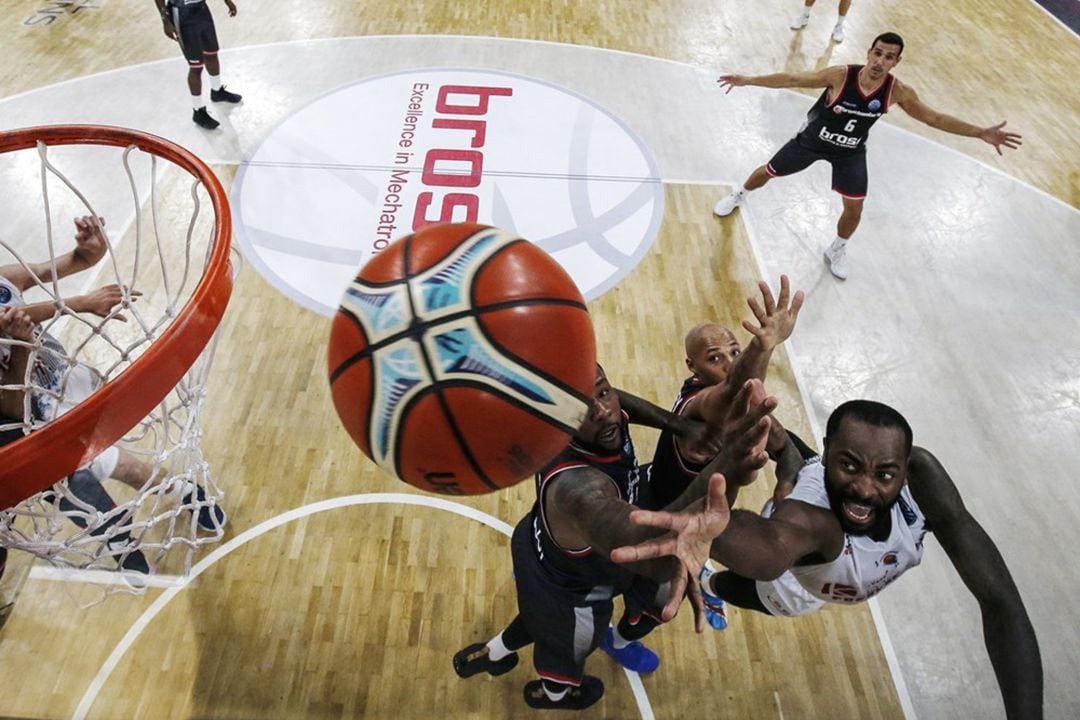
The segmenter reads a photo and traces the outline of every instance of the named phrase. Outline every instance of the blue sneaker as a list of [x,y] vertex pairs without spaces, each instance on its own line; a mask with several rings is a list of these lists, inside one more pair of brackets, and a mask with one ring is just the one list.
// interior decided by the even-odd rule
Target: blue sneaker
[[710,581],[715,572],[711,567],[711,563],[707,562],[702,569],[699,577],[705,608],[706,619],[709,625],[717,630],[724,630],[729,626],[724,600],[710,592]]
[[616,649],[613,644],[613,629],[609,626],[599,646],[602,650],[612,657],[618,664],[627,669],[642,674],[653,673],[659,666],[659,657],[639,641],[633,641],[621,649]]

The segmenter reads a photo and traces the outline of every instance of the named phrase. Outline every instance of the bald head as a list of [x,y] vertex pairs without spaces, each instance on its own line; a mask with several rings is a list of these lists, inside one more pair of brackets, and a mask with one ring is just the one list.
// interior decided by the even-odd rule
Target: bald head
[[684,341],[687,367],[706,385],[715,385],[725,380],[732,364],[742,350],[730,329],[715,323],[702,323],[689,330]]

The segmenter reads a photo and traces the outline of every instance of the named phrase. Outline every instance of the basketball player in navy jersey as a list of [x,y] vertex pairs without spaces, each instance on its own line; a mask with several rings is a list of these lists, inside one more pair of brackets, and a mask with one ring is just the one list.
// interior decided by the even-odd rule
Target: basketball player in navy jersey
[[[874,401],[856,400],[841,404],[828,419],[823,456],[805,464],[790,495],[759,515],[744,511],[702,511],[695,519],[686,513],[636,511],[632,521],[674,531],[667,537],[612,552],[612,559],[637,562],[678,553],[689,568],[704,560],[685,555],[673,542],[685,526],[697,537],[716,514],[716,537],[709,555],[729,569],[706,578],[706,590],[739,607],[775,616],[792,617],[816,611],[826,603],[854,604],[874,596],[922,560],[925,533],[933,532],[981,609],[985,642],[1009,718],[1042,718],[1043,673],[1037,639],[1019,593],[995,544],[966,508],[951,478],[935,457],[925,449],[912,446],[912,430],[902,415],[892,408]],[[703,492],[700,483],[683,497],[682,503]]]
[[[525,703],[536,709],[583,709],[597,702],[605,692],[601,680],[584,673],[586,657],[599,646],[627,667],[644,673],[657,669],[658,659],[638,641],[662,621],[671,620],[686,591],[692,599],[699,633],[703,627],[697,573],[690,577],[678,562],[621,566],[608,560],[610,550],[644,529],[629,523],[630,511],[647,503],[648,469],[638,465],[629,431],[631,420],[656,427],[673,424],[693,433],[687,422],[641,399],[615,392],[599,367],[590,411],[568,448],[536,476],[537,503],[515,528],[511,543],[519,613],[505,630],[488,642],[472,644],[455,654],[453,662],[456,673],[464,678],[483,672],[500,676],[517,666],[517,651],[534,643],[533,662],[539,678],[524,685]],[[763,448],[768,432],[767,414],[776,406],[763,401],[750,406],[748,390],[735,402],[720,432],[724,449],[710,466],[710,476],[698,487],[708,487],[710,505],[726,506],[723,473],[730,481],[745,485],[765,462]],[[614,596],[623,594],[627,613],[615,629],[609,628]],[[711,537],[701,536],[696,553],[706,555]],[[693,543],[690,532],[682,539]]]
[[869,129],[895,103],[916,120],[948,133],[978,138],[991,145],[1001,154],[1003,148],[1017,148],[1021,143],[1021,135],[1003,130],[1005,122],[990,127],[979,127],[932,109],[923,103],[911,87],[894,78],[891,71],[900,60],[904,44],[900,35],[890,32],[878,36],[871,45],[865,65],[833,66],[816,72],[775,74],[759,76],[723,75],[717,81],[730,92],[733,87],[752,85],[774,88],[826,88],[807,114],[807,119],[799,133],[776,153],[770,161],[754,170],[742,186],[716,204],[714,214],[725,217],[743,203],[748,193],[765,185],[770,179],[800,172],[818,160],[826,160],[832,167],[832,188],[842,196],[843,210],[837,226],[837,237],[823,254],[833,276],[844,281],[850,273],[845,246],[859,224],[868,183],[865,150]]
[[[242,99],[241,95],[227,90],[221,82],[218,54],[219,48],[213,18],[205,0],[155,0],[163,22],[163,29],[166,36],[178,42],[189,65],[188,83],[193,109],[193,122],[207,130],[216,129],[220,123],[209,114],[202,98],[202,70],[205,64],[211,83],[210,99],[214,102],[239,103]],[[237,8],[232,0],[224,0],[230,17],[237,15]]]

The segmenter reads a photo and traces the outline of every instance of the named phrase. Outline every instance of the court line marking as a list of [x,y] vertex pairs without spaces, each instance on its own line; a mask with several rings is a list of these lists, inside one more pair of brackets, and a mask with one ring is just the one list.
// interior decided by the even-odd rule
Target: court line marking
[[1069,33],[1074,39],[1078,35],[1076,31],[1055,15],[1051,11],[1036,0],[1028,0],[1036,7]]
[[[877,601],[877,597],[871,597],[868,601],[871,614],[904,715],[906,720],[917,720],[917,715],[892,642]],[[814,413],[797,350],[797,343],[790,339],[786,343],[789,362],[796,385],[799,391],[804,411],[816,440],[823,437],[822,428]],[[751,250],[758,268],[759,277],[768,278],[765,265],[756,240],[757,234],[750,208],[751,203],[745,203],[740,209],[739,219],[746,231]],[[740,187],[739,183],[727,183],[731,188]]]
[[[296,508],[264,521],[246,530],[215,549],[192,567],[190,575],[180,585],[167,588],[131,626],[104,662],[84,693],[72,717],[76,720],[85,720],[101,690],[125,654],[158,614],[183,590],[211,566],[235,550],[266,533],[295,520],[329,510],[361,505],[386,504],[411,505],[443,510],[477,521],[500,532],[508,537],[512,536],[513,526],[478,509],[436,497],[398,493],[367,493],[332,498]],[[638,673],[624,669],[643,720],[654,720],[654,713]]]
[[[30,569],[29,579],[57,582],[83,583],[108,586],[129,586],[134,583],[153,588],[183,587],[186,583],[182,576],[166,575],[144,575],[140,573],[98,569],[94,570],[78,570],[69,568],[41,565],[35,565]],[[125,575],[132,581],[124,580]]]

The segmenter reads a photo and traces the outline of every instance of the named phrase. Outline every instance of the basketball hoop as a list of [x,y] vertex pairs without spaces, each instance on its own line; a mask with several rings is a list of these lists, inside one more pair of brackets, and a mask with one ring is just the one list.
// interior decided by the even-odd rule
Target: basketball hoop
[[[107,554],[112,562],[147,544],[164,552],[179,542],[191,548],[221,538],[221,530],[199,533],[194,522],[180,518],[183,510],[196,512],[219,498],[198,448],[200,409],[217,329],[234,285],[230,256],[231,218],[225,190],[211,169],[193,153],[168,140],[138,131],[108,126],[68,125],[36,127],[0,132],[0,160],[9,160],[14,172],[33,167],[45,210],[44,229],[25,222],[37,212],[26,207],[13,208],[23,221],[12,225],[22,237],[0,236],[0,266],[21,267],[35,279],[28,292],[36,292],[56,307],[52,319],[39,325],[36,343],[0,339],[8,347],[26,346],[34,363],[53,354],[67,368],[85,366],[101,380],[88,396],[49,418],[31,416],[31,399],[46,392],[33,384],[29,367],[24,385],[3,387],[25,392],[27,410],[20,422],[0,423],[0,429],[23,434],[0,449],[0,514],[0,545],[23,549],[61,565],[92,567]],[[98,217],[110,212],[105,254],[94,266],[109,282],[123,288],[123,303],[106,317],[89,318],[65,304],[66,293],[56,279],[41,281],[30,269],[45,258],[56,275],[60,233],[52,227],[66,209],[70,215]],[[152,479],[129,500],[104,514],[67,495],[66,479],[116,445],[153,464]],[[183,244],[166,242],[170,230],[179,227],[187,234]],[[46,348],[39,335],[62,335],[63,342]],[[60,401],[68,387],[68,369],[59,388],[49,390]],[[121,551],[102,549],[122,534],[125,544]],[[162,187],[188,188],[161,200]],[[19,176],[15,184],[21,191],[33,185]],[[199,211],[208,198],[213,218]],[[130,228],[115,234],[118,219]],[[196,484],[202,498],[189,499]],[[110,528],[95,537],[95,527]],[[111,171],[119,181],[104,179]],[[119,166],[108,162],[119,154]]]

